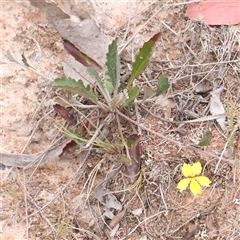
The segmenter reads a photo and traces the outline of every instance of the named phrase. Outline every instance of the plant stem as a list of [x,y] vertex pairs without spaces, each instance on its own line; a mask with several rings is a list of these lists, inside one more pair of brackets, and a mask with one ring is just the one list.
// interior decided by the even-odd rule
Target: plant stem
[[145,130],[152,133],[153,134],[159,137],[168,141],[169,142],[174,143],[172,144],[179,146],[177,147],[183,148],[184,146],[183,144],[179,142],[169,138],[165,136],[160,133],[158,133],[146,127],[141,124],[140,124],[128,117],[122,113],[117,109],[116,110],[117,114],[118,114],[130,122],[131,122],[136,125]]

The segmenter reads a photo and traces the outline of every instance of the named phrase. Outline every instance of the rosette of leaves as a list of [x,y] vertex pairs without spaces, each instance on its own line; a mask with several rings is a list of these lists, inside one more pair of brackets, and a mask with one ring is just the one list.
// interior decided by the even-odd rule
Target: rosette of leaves
[[[87,71],[95,81],[94,82],[96,86],[84,85],[83,81],[69,78],[59,78],[54,80],[53,86],[61,88],[90,100],[93,103],[97,105],[106,112],[115,112],[115,110],[121,111],[124,108],[131,106],[135,101],[140,91],[143,91],[143,98],[139,102],[143,102],[149,98],[159,95],[168,90],[169,84],[167,77],[161,76],[158,80],[157,88],[154,90],[148,87],[143,87],[143,89],[139,89],[139,87],[133,85],[134,80],[142,74],[149,62],[152,50],[156,42],[160,38],[160,33],[156,33],[149,41],[145,42],[143,46],[139,51],[132,65],[131,75],[126,83],[120,83],[120,60],[117,47],[117,39],[113,40],[111,44],[109,45],[106,57],[106,71],[100,75],[101,67],[99,64],[84,53],[77,47],[68,41],[64,40],[64,45],[68,52],[78,61],[88,68]],[[140,136],[133,133],[128,140],[127,149],[128,154],[120,154],[120,160],[123,164],[123,173],[132,185],[141,175],[140,144]],[[78,142],[83,140],[76,136]],[[71,132],[71,137],[75,136],[73,132]],[[64,117],[68,116],[66,113]],[[111,145],[109,142],[107,145]]]
[[[133,88],[133,82],[145,69],[150,60],[151,52],[156,42],[159,38],[161,34],[157,32],[149,41],[145,42],[143,46],[139,51],[132,65],[132,69],[131,74],[126,84],[120,84],[120,61],[117,49],[117,39],[113,40],[109,46],[106,58],[106,71],[102,77],[100,77],[99,72],[101,68],[99,64],[84,53],[76,46],[68,41],[64,39],[64,45],[68,52],[78,61],[87,67],[88,67],[87,72],[91,75],[95,82],[99,91],[94,92],[92,86],[89,85],[85,86],[82,80],[75,81],[75,79],[67,78],[59,78],[54,80],[53,86],[61,88],[89,99],[92,103],[96,104],[106,111],[112,112],[119,107],[127,107],[132,105],[140,92],[139,88],[135,86]],[[157,90],[154,91],[148,87],[144,87],[143,92],[144,92],[143,101],[150,97],[159,95],[168,90],[169,84],[167,77],[161,76],[158,80]],[[103,98],[101,98],[96,92],[100,92]]]

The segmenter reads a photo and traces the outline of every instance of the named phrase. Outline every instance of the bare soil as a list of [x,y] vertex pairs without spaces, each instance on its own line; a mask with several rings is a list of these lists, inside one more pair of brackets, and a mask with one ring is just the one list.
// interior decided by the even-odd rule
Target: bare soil
[[[118,20],[113,25],[113,30],[105,32],[110,36],[119,38],[120,48],[137,32],[136,36],[121,55],[123,76],[129,69],[129,64],[139,48],[157,32],[161,32],[161,37],[153,51],[151,61],[144,74],[135,81],[136,85],[156,88],[159,75],[167,75],[171,85],[167,93],[150,102],[145,103],[144,107],[153,113],[155,117],[142,108],[130,109],[126,114],[145,126],[173,140],[195,148],[183,149],[172,143],[136,126],[137,131],[141,134],[142,160],[142,171],[143,179],[137,187],[129,189],[124,175],[119,172],[102,183],[106,176],[121,165],[118,155],[110,154],[99,148],[93,148],[87,156],[85,151],[78,150],[71,152],[67,152],[44,165],[28,169],[1,167],[0,214],[0,235],[3,240],[44,239],[170,239],[181,239],[186,240],[199,239],[240,239],[240,121],[240,53],[239,49],[240,37],[239,26],[207,26],[206,24],[188,19],[185,14],[186,4],[174,5],[183,1],[169,1],[169,6],[162,7],[162,3],[156,2],[134,17],[130,23]],[[0,100],[1,106],[1,142],[0,149],[2,153],[14,153],[29,154],[44,151],[58,138],[65,135],[55,126],[66,123],[53,110],[54,99],[58,95],[67,96],[64,92],[52,88],[51,83],[55,78],[64,76],[62,63],[68,56],[63,47],[61,37],[41,12],[25,1],[15,2],[7,1],[2,5],[1,16],[1,27],[2,31],[1,52],[2,71]],[[215,88],[224,87],[220,97],[226,112],[227,128],[223,131],[215,120],[192,123],[187,123],[182,126],[164,120],[187,121],[193,119],[191,112],[202,118],[209,101],[209,92],[202,94],[196,93],[196,84],[206,80]],[[203,174],[212,180],[211,186],[203,189],[201,195],[194,196],[189,189],[181,193],[176,189],[178,182],[182,179],[181,168],[184,162],[191,163],[200,161],[204,169]],[[213,132],[210,145],[205,147],[196,146],[207,131]],[[11,60],[9,50],[14,58],[21,62],[24,54],[34,71]],[[110,191],[101,199],[97,198],[96,187],[102,185],[102,191]],[[123,132],[129,134],[132,130],[131,126],[122,120]],[[116,135],[116,123],[112,123],[111,128],[112,140]],[[115,232],[108,226],[113,223],[111,219],[117,222]],[[85,112],[95,116],[101,113],[87,109]],[[228,145],[231,133],[234,139],[232,148]],[[204,97],[207,102],[197,102]],[[152,15],[152,21],[147,22]]]

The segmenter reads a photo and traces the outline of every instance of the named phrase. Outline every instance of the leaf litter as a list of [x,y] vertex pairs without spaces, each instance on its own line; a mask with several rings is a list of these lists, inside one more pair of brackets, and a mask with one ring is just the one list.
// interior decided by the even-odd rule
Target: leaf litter
[[[218,181],[217,176],[224,175],[226,179],[230,179],[232,176],[232,172],[230,168],[228,168],[227,164],[223,164],[219,170],[218,175],[214,177],[213,181],[217,183],[216,188],[211,188],[211,194],[216,198],[220,197],[222,202],[227,203],[224,206],[228,205],[229,206],[226,211],[227,218],[217,215],[216,214],[214,208],[221,209],[221,203],[213,203],[211,196],[207,200],[209,204],[213,206],[211,211],[205,211],[201,209],[206,209],[206,204],[204,201],[206,200],[205,195],[201,198],[198,198],[195,202],[193,207],[189,209],[189,205],[181,208],[181,203],[188,203],[191,201],[187,195],[175,195],[171,190],[175,185],[173,181],[168,181],[168,179],[173,178],[177,178],[179,175],[179,170],[178,166],[180,162],[187,160],[191,161],[198,160],[200,156],[189,153],[189,155],[182,154],[180,158],[172,152],[170,156],[168,152],[170,148],[169,144],[163,143],[159,143],[159,141],[150,136],[144,136],[147,138],[142,138],[144,139],[144,146],[151,150],[144,152],[146,156],[150,156],[152,150],[154,163],[150,163],[150,166],[156,166],[160,169],[161,173],[155,176],[155,181],[150,185],[146,185],[147,187],[145,191],[148,195],[146,202],[149,203],[149,209],[164,211],[161,215],[160,212],[157,218],[152,217],[148,220],[148,229],[154,236],[157,239],[165,234],[168,238],[175,237],[185,237],[192,226],[190,222],[185,222],[184,224],[184,219],[192,219],[193,223],[198,226],[199,212],[201,213],[200,219],[202,223],[208,220],[204,217],[209,215],[208,222],[208,235],[211,237],[217,229],[212,226],[211,217],[215,217],[215,218],[219,224],[223,223],[228,225],[229,232],[225,234],[230,239],[231,236],[236,235],[233,228],[231,228],[231,224],[225,219],[231,220],[235,219],[234,216],[234,212],[231,211],[231,206],[230,202],[232,199],[232,194],[233,186],[223,179],[220,179],[229,187],[227,197],[224,195],[218,196],[215,190],[217,187],[217,191],[222,192],[226,191]],[[176,212],[174,209],[174,214],[171,215],[171,222],[169,219],[167,213],[163,218],[162,214],[166,213],[164,209],[161,205],[165,198],[167,205],[170,210],[172,206],[180,206]],[[128,226],[131,230],[133,239],[138,239],[141,234],[141,230],[135,228],[139,224],[135,222],[128,221]],[[212,147],[215,151],[214,145],[216,142],[216,137],[218,137],[217,146],[221,147],[221,136],[217,135],[216,130],[213,130],[213,138],[211,142],[211,146],[210,151]],[[174,76],[184,77],[180,74],[186,73],[192,77],[191,72],[192,71],[188,72],[188,67],[184,68],[181,66],[181,73],[174,70]],[[152,127],[159,131],[164,131],[163,125],[158,124],[154,121],[149,120],[148,123],[152,125]],[[192,133],[201,135],[202,137],[202,131],[201,133],[202,125],[196,125],[200,127],[196,130],[196,128],[191,127]],[[212,175],[212,162],[209,162],[205,169],[206,173]],[[162,66],[160,70],[168,72],[167,68],[171,66],[167,65]],[[174,52],[175,48],[173,45],[169,49],[170,56]],[[139,226],[144,227],[144,222],[142,215],[140,221]],[[208,161],[203,156],[200,158],[203,164]],[[161,190],[162,190],[161,194],[157,191],[160,191],[157,186],[160,182],[162,187]],[[168,46],[163,37],[162,41],[163,47]],[[151,143],[156,149],[156,145],[158,150],[153,152],[153,148],[151,148]],[[145,173],[148,174],[149,168],[144,166]],[[173,91],[179,90],[176,85],[173,85]],[[158,53],[161,59],[165,59],[163,55],[161,57],[162,52],[161,51]],[[179,34],[174,25],[169,27],[173,29]],[[200,234],[198,229],[194,229],[195,231],[195,235]],[[159,233],[154,232],[156,226],[158,226]],[[123,196],[115,194],[119,200]],[[43,229],[42,225],[38,224],[38,229]],[[174,229],[171,224],[176,223],[176,228]],[[173,230],[167,232],[166,226]],[[170,15],[170,20],[174,22],[174,18]],[[191,45],[190,45],[193,51],[197,50]],[[202,69],[196,73],[201,75]],[[170,76],[169,79],[171,83],[173,76]],[[150,190],[150,188],[156,191],[155,194]],[[208,49],[204,49],[204,53],[205,55]],[[162,114],[162,109],[160,109],[158,113]],[[170,117],[174,117],[174,113],[172,112]],[[148,212],[150,217],[155,216]],[[220,73],[225,69],[223,68],[218,72]],[[169,39],[174,39],[170,34]],[[204,66],[199,65],[199,68],[204,68]],[[185,90],[191,85],[185,86]],[[162,155],[162,151],[165,151],[165,155]],[[202,39],[200,40],[204,42],[204,38],[199,37]],[[208,47],[211,48],[211,44],[209,43]],[[52,214],[55,210],[52,207]],[[237,193],[235,199],[239,197]],[[229,79],[228,74],[225,78]],[[154,188],[154,184],[156,184],[156,188]],[[106,189],[110,189],[109,185]],[[233,206],[237,208],[237,204]],[[50,215],[46,216],[50,219]],[[195,25],[190,25],[194,28]],[[219,229],[220,232],[224,230]],[[153,222],[149,221],[150,220],[154,220]],[[219,36],[222,36],[220,32]],[[149,137],[151,141],[149,141],[148,137]],[[208,194],[208,191],[204,192]],[[180,215],[178,217],[178,211]],[[119,232],[115,233],[119,235]],[[175,67],[177,65],[172,65]],[[215,74],[212,72],[213,76]],[[184,82],[182,80],[182,85]],[[184,212],[184,207],[186,210]],[[28,190],[31,191],[31,188]],[[109,190],[113,191],[114,189]],[[165,125],[166,127],[169,125]],[[67,193],[65,196],[67,197]],[[196,211],[193,209],[197,209]],[[91,164],[91,158],[90,161]]]
[[[210,105],[210,111],[212,115],[219,114],[224,114],[225,112],[224,106],[223,105],[220,99],[220,95],[224,88],[224,86],[221,87],[211,92]],[[216,120],[223,131],[227,130],[226,129],[225,117],[221,117]]]

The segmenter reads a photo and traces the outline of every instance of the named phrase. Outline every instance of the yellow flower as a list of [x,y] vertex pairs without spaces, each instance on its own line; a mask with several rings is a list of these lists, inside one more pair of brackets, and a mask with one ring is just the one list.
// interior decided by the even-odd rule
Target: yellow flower
[[200,162],[196,162],[198,163],[193,163],[192,165],[184,163],[182,169],[182,173],[186,178],[181,180],[178,184],[177,187],[180,191],[181,192],[187,188],[190,182],[190,189],[191,191],[194,195],[201,194],[201,186],[209,186],[211,182],[207,177],[203,176],[198,176],[201,172],[202,171],[202,167]]

